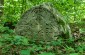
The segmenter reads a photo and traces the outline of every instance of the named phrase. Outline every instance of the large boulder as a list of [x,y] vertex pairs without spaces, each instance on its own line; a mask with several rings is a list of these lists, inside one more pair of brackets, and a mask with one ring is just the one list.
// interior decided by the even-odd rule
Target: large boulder
[[56,40],[57,37],[63,35],[61,34],[66,34],[68,38],[70,35],[69,33],[72,33],[68,30],[70,30],[69,26],[66,24],[66,22],[63,17],[62,18],[58,11],[54,9],[52,5],[49,3],[45,3],[40,5],[39,5],[32,8],[27,11],[23,14],[21,18],[17,24],[16,29],[15,30],[16,34],[28,37],[28,38],[34,40],[32,39],[36,40],[40,40],[47,41]]

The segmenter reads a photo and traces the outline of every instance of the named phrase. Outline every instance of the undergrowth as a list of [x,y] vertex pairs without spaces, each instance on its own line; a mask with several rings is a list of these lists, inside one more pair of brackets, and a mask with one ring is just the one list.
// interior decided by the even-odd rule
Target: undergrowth
[[23,36],[15,35],[11,33],[12,34],[4,33],[6,34],[1,34],[0,39],[0,49],[1,55],[85,55],[85,42],[84,44],[85,38],[81,38],[80,40],[75,41],[74,38],[64,39],[60,37],[55,41],[45,42],[43,41],[31,40]]

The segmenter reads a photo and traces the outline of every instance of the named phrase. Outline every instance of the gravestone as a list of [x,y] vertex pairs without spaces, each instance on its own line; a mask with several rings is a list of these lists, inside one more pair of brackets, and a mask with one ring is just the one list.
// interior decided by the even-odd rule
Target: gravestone
[[[32,8],[27,11],[23,14],[21,18],[17,24],[16,29],[15,30],[16,34],[28,37],[28,38],[33,40],[33,39],[37,40],[41,40],[46,41],[56,40],[57,37],[63,34],[66,34],[67,32],[71,33],[69,32],[70,28],[69,30],[68,26],[65,21],[60,15],[58,11],[56,11],[50,3],[46,3],[39,5]],[[69,37],[69,34],[68,35]]]

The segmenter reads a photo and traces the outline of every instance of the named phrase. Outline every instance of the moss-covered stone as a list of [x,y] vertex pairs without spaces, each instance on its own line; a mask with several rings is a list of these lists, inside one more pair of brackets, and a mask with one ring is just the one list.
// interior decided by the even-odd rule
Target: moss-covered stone
[[[24,13],[21,18],[17,25],[15,30],[16,34],[26,36],[31,39],[34,40],[32,39],[41,40],[47,41],[56,40],[57,37],[63,34],[66,34],[67,32],[70,33],[72,32],[69,32],[70,28],[69,27],[66,23],[66,22],[63,17],[61,17],[58,11],[54,9],[52,5],[49,3],[46,3],[39,5],[32,8]],[[69,37],[69,34],[66,35]]]

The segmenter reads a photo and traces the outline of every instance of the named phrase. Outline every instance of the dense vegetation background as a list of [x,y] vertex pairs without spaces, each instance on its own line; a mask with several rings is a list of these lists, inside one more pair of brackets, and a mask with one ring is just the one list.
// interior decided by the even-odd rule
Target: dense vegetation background
[[[0,17],[0,55],[85,55],[85,0],[4,0],[4,4],[3,13],[2,17]],[[20,36],[14,34],[14,29],[22,14],[27,10],[34,6],[39,5],[37,4],[42,4],[44,2],[51,2],[56,9],[57,10],[58,10],[67,21],[71,27],[73,38],[65,40],[61,38],[60,38],[56,41],[54,41],[46,43],[41,41],[42,42],[36,42],[28,39],[24,37]]]

